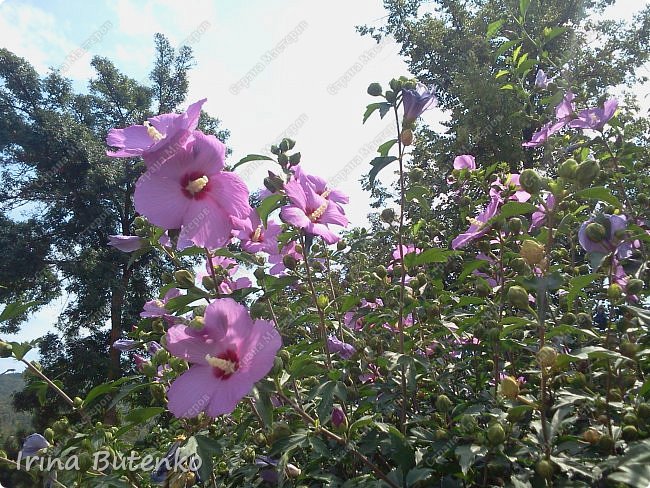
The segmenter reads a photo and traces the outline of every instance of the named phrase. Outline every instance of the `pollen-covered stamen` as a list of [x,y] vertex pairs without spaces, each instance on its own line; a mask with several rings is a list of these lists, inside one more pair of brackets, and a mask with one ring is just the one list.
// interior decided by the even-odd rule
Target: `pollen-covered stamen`
[[324,198],[327,198],[331,192],[331,189],[327,189],[320,195]]
[[222,357],[214,357],[207,354],[205,355],[205,359],[208,364],[214,368],[214,375],[218,378],[226,379],[227,378],[239,369],[239,361],[237,361],[237,356],[234,352],[228,351],[227,353],[222,355]]
[[482,222],[475,218],[471,217],[467,217],[468,222],[472,225],[474,225],[478,227],[479,229],[485,226],[487,224],[484,222]]
[[194,195],[202,191],[208,183],[209,181],[208,177],[204,175],[188,182],[185,188],[190,194]]
[[254,242],[260,242],[261,235],[262,231],[262,225],[259,225],[255,230],[252,236],[251,240]]
[[313,222],[316,222],[324,214],[327,208],[328,203],[326,202],[319,207],[309,215],[309,219]]
[[153,140],[156,142],[160,141],[160,140],[164,139],[165,136],[159,132],[156,128],[151,125],[149,121],[146,121],[142,124],[146,127],[148,136]]

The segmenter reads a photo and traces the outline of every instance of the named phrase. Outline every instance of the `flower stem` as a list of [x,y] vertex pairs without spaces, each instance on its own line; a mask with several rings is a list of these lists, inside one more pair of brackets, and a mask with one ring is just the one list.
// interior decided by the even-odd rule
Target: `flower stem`
[[314,304],[317,309],[320,321],[320,333],[326,358],[327,369],[331,369],[331,356],[327,340],[327,326],[326,326],[324,313],[319,304],[317,295],[313,281],[311,270],[308,259],[307,250],[305,244],[304,235],[300,234],[300,241],[305,265],[307,281],[310,289]]

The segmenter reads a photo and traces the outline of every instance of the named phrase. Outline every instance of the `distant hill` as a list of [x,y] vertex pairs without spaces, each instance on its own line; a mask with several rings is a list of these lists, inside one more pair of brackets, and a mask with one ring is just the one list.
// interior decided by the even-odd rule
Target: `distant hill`
[[22,429],[27,429],[31,424],[31,416],[27,413],[14,411],[12,403],[14,393],[23,389],[25,384],[21,373],[10,373],[8,374],[0,375],[0,441]]

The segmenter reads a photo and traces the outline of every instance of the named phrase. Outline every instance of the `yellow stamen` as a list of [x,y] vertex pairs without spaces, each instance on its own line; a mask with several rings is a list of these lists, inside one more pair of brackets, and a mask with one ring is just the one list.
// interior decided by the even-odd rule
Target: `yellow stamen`
[[259,242],[262,230],[262,226],[260,224],[256,229],[252,237],[252,241],[255,242]]
[[486,223],[480,221],[475,218],[471,217],[467,217],[468,222],[472,225],[474,225],[478,227],[479,229],[486,225]]
[[146,121],[142,124],[146,127],[147,131],[149,137],[156,142],[160,141],[160,140],[164,139],[165,136],[159,132],[156,128],[151,125],[149,121]]
[[310,215],[309,216],[309,217],[312,222],[316,222],[324,213],[327,207],[327,202],[323,204]]
[[200,192],[208,184],[209,180],[207,176],[203,176],[189,182],[185,188],[189,192],[194,195]]
[[331,192],[331,189],[328,189],[324,191],[321,195],[323,198],[327,198]]
[[228,360],[216,357],[213,357],[206,353],[205,359],[210,366],[217,368],[221,370],[227,374],[233,374],[236,370],[236,363]]

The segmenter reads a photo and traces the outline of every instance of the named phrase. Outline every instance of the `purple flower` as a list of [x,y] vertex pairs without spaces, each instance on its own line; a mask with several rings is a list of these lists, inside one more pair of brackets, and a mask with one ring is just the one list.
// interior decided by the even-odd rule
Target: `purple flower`
[[545,201],[547,209],[542,205],[538,205],[539,210],[533,213],[531,217],[531,223],[530,230],[540,227],[546,219],[546,213],[548,208],[549,211],[554,209],[555,203],[555,198],[553,194],[549,192]]
[[575,95],[569,90],[565,95],[560,103],[555,108],[556,117],[557,121],[545,124],[538,132],[534,133],[530,141],[523,143],[522,146],[527,147],[536,147],[544,143],[549,137],[565,127],[574,116],[575,108],[573,102]]
[[403,89],[402,91],[403,111],[404,109],[403,125],[411,125],[425,111],[436,103],[436,99],[433,88],[427,88],[423,83],[418,83],[415,89]]
[[35,456],[40,450],[45,449],[50,446],[49,442],[40,434],[36,433],[33,433],[26,438],[19,454],[20,457],[28,457]]
[[349,204],[349,197],[345,194],[342,191],[330,188],[326,180],[318,176],[304,173],[300,165],[294,167],[294,177],[300,181],[305,181],[309,183],[315,192],[327,200],[335,202],[338,206],[342,213],[343,211],[341,204]]
[[512,173],[507,176],[505,184],[498,178],[491,186],[489,194],[491,198],[502,198],[502,193],[509,190],[515,192],[508,199],[513,200],[520,202],[527,202],[531,197],[530,193],[524,191],[520,184],[520,175],[517,173]]
[[569,123],[570,127],[575,128],[601,130],[608,121],[612,118],[618,107],[618,102],[616,98],[611,98],[604,102],[603,108],[596,108],[586,109],[579,112],[577,119],[573,120]]
[[114,152],[106,152],[109,157],[130,157],[143,156],[146,165],[150,167],[156,163],[160,164],[186,145],[198,123],[202,105],[208,99],[203,99],[189,106],[187,111],[181,114],[164,114],[149,118],[143,125],[135,125],[122,129],[111,129],[106,139],[107,145],[120,148]]
[[356,352],[356,349],[352,345],[339,340],[336,336],[330,335],[327,340],[328,347],[331,353],[338,354],[341,358],[346,360],[351,358]]
[[242,219],[235,217],[231,217],[234,231],[233,233],[236,238],[240,239],[242,249],[251,253],[264,252],[271,254],[277,253],[278,249],[277,237],[281,231],[281,226],[274,221],[269,220],[265,228],[256,209],[251,209],[247,219]]
[[316,192],[307,179],[293,179],[285,184],[284,188],[291,204],[281,209],[281,216],[282,220],[310,234],[321,236],[327,244],[336,243],[340,238],[328,228],[328,224],[333,224],[345,227],[348,225],[348,220],[338,204],[325,198]]
[[540,69],[539,69],[536,74],[535,82],[535,86],[539,88],[545,89],[547,88],[550,81],[544,70]]
[[332,410],[331,417],[331,421],[333,426],[337,428],[345,424],[346,416],[343,410],[339,406],[335,406]]
[[622,243],[620,235],[627,227],[627,218],[623,215],[617,215],[601,214],[603,215],[591,219],[582,223],[578,233],[578,238],[581,245],[586,252],[591,253],[598,253],[609,254],[615,251],[620,258],[628,257],[631,250],[631,245]]
[[288,255],[292,257],[297,261],[301,261],[303,258],[302,254],[298,253],[296,250],[296,243],[292,241],[283,246],[282,249],[277,253],[269,255],[268,261],[272,266],[268,273],[274,276],[278,276],[286,274],[286,267],[284,264],[284,256]]
[[496,215],[501,201],[500,197],[492,197],[486,209],[473,219],[469,219],[471,224],[468,230],[453,239],[451,245],[452,249],[458,249],[464,247],[472,241],[486,234],[490,228],[488,221]]
[[169,329],[166,336],[167,349],[170,353],[191,363],[190,369],[177,378],[168,389],[168,407],[171,413],[179,418],[193,418],[203,411],[210,417],[231,413],[242,398],[250,392],[256,382],[262,379],[272,368],[275,356],[282,343],[280,335],[271,322],[263,320],[253,321],[245,307],[229,298],[216,299],[207,306],[204,317],[204,326],[199,330],[183,325],[177,325]]
[[138,347],[139,342],[129,339],[117,339],[112,345],[113,348],[117,350],[122,352],[126,352],[134,349]]
[[133,357],[135,364],[137,370],[141,372],[143,371],[143,369],[144,365],[148,363],[148,362],[145,358],[138,354],[134,354]]
[[[419,254],[423,251],[411,244],[408,245],[402,245],[401,251],[403,256],[405,256],[412,253]],[[394,260],[399,261],[400,257],[400,250],[399,245],[392,251],[392,256]]]
[[159,343],[155,341],[152,341],[147,344],[147,349],[150,355],[154,355],[159,351],[163,349],[163,348]]
[[145,244],[146,240],[138,236],[110,235],[108,245],[109,245],[123,252],[127,252],[128,253],[133,252],[141,248]]
[[180,289],[175,288],[171,288],[165,295],[162,300],[158,299],[147,301],[144,305],[143,310],[139,315],[144,318],[160,317],[164,317],[169,315],[165,307],[165,305],[168,301],[181,295]]
[[453,168],[457,170],[466,169],[471,170],[476,170],[476,166],[475,157],[471,155],[461,155],[454,158]]
[[368,364],[368,371],[359,375],[359,380],[363,383],[374,382],[378,379],[382,377],[378,366],[374,364]]
[[196,131],[191,147],[178,151],[155,171],[148,171],[138,179],[134,195],[134,204],[137,211],[144,216],[153,224],[168,230],[173,229],[180,229],[179,246],[192,242],[199,247],[219,248],[230,242],[232,238],[231,216],[245,218],[250,210],[248,189],[239,176],[231,172],[223,171],[226,146],[214,136],[203,134]]

